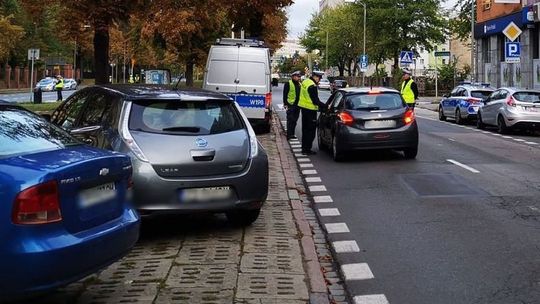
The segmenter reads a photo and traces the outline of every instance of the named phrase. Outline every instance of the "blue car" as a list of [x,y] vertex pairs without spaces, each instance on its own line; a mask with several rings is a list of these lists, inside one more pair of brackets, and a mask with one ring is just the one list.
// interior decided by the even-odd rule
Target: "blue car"
[[107,266],[124,256],[135,244],[139,235],[140,218],[129,203],[132,167],[128,156],[83,145],[66,132],[54,126],[41,117],[20,107],[0,102],[0,302],[51,290],[78,280]]
[[466,83],[458,86],[452,90],[450,94],[444,96],[444,98],[440,101],[438,109],[439,120],[444,121],[448,118],[454,119],[457,124],[462,124],[469,120],[477,118],[478,109],[482,106],[484,102],[491,94],[495,90],[488,85],[490,84],[474,84]]

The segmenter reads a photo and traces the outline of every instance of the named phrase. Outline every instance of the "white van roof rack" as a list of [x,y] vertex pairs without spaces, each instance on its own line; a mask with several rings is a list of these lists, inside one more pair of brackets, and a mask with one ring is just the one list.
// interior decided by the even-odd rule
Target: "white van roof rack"
[[260,47],[264,46],[264,41],[262,41],[254,39],[245,39],[225,38],[219,38],[216,40],[216,44],[221,45],[232,45],[237,46],[256,47]]

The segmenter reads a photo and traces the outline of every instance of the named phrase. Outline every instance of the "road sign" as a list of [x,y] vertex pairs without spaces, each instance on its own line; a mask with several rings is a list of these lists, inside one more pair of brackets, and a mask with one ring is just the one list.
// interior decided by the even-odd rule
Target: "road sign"
[[520,42],[506,42],[505,45],[505,62],[508,63],[519,63],[520,61],[520,53],[521,55],[520,46]]
[[359,56],[359,61],[358,61],[361,73],[362,72],[367,72],[368,66],[369,64],[368,55],[364,55],[366,54]]
[[400,56],[400,63],[403,64],[411,64],[413,63],[414,53],[411,51],[401,51]]
[[510,22],[507,26],[503,31],[503,33],[509,40],[513,42],[514,41],[519,37],[522,32],[522,31],[514,22]]
[[40,54],[40,49],[28,49],[28,60],[39,60]]
[[451,55],[450,51],[435,51],[434,54],[435,57],[449,57]]

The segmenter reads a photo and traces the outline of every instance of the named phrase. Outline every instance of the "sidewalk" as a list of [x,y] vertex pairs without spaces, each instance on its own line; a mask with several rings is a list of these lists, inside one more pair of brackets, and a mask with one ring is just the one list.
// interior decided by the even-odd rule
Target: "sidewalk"
[[270,186],[268,198],[258,220],[251,226],[243,229],[231,227],[222,216],[171,216],[144,220],[140,240],[137,245],[128,256],[99,273],[63,289],[52,295],[40,299],[40,303],[133,303],[278,304],[344,304],[348,302],[323,232],[312,209],[297,163],[275,114],[273,132],[258,137],[268,153],[270,169]]

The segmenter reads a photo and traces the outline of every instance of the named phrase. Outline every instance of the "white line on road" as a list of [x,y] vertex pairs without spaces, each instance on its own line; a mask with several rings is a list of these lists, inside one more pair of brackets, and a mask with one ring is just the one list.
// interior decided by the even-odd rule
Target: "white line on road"
[[327,223],[329,224],[325,224],[326,231],[330,234],[339,233],[349,233],[350,231],[346,223]]
[[315,186],[309,186],[310,193],[311,192],[323,192],[327,191],[326,187],[323,185],[319,185]]
[[367,263],[359,263],[357,264],[346,264],[341,267],[343,273],[345,278],[345,280],[362,280],[371,279],[375,278]]
[[310,159],[308,158],[299,158],[296,160],[300,163],[303,163],[310,162]]
[[293,149],[291,150],[295,153],[299,153],[303,151],[300,149]]
[[303,170],[302,173],[304,175],[316,175],[317,173],[317,171],[315,170]]
[[533,206],[528,206],[528,208],[536,212],[540,212],[540,209],[537,208]]
[[356,241],[337,241],[332,243],[333,246],[336,253],[349,253],[360,252],[360,250]]
[[452,138],[448,138],[448,140],[455,142],[456,142],[456,140]]
[[526,140],[521,139],[517,138],[515,138],[512,140],[519,142],[525,142]]
[[502,136],[503,138],[508,139],[514,139],[510,136]]
[[389,302],[384,294],[378,294],[376,295],[371,295],[355,296],[354,299],[354,303],[357,304],[389,304]]
[[447,161],[465,169],[473,173],[479,173],[481,172],[471,167],[456,161],[451,159],[447,159]]
[[298,165],[301,167],[299,168],[313,168],[314,166],[313,164],[309,163],[302,163]]
[[322,181],[320,177],[306,177],[305,179],[307,183],[313,183],[322,182]]
[[321,208],[323,209],[318,209],[320,215],[323,217],[339,216],[341,215],[339,211],[339,209],[335,208]]
[[315,203],[332,203],[333,201],[332,197],[330,196],[314,196],[313,198]]
[[534,142],[524,142],[525,144],[534,145],[538,145],[538,143]]

